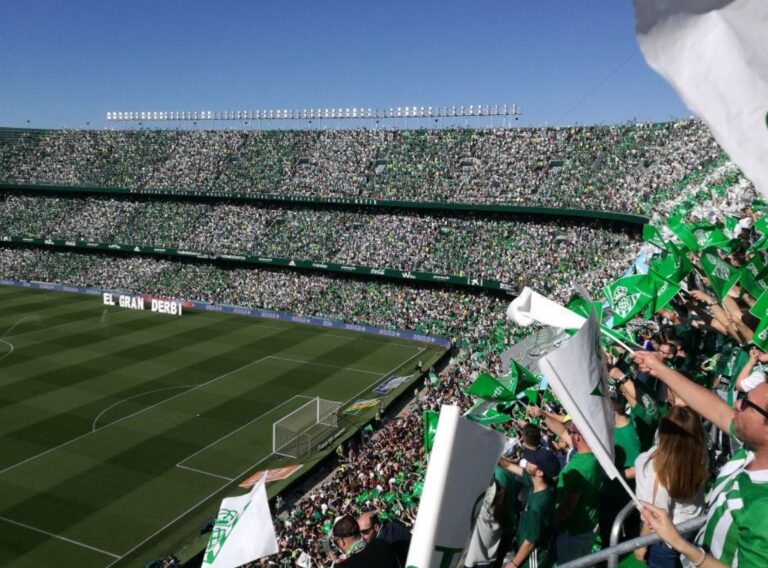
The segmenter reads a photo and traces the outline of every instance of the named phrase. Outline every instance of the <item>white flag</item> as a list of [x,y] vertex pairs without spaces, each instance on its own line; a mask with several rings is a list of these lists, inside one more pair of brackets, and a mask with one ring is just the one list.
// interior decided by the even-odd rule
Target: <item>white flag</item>
[[234,568],[244,564],[278,552],[278,545],[269,509],[264,478],[255,484],[250,493],[237,497],[225,498],[223,500],[206,549],[202,566],[214,568]]
[[768,197],[768,39],[768,2],[762,0],[634,0],[638,42],[648,64],[670,83],[688,107],[705,121],[722,147],[763,195]]
[[567,308],[534,291],[526,286],[521,292],[509,305],[506,312],[506,317],[518,325],[526,327],[536,322],[564,329],[579,329],[583,324],[585,319]]
[[559,347],[543,357],[538,362],[540,370],[559,399],[602,467],[610,479],[620,479],[632,498],[636,498],[618,471],[614,463],[614,442],[613,435],[615,427],[612,409],[609,399],[606,367],[602,357],[602,351],[596,315],[594,310],[580,330]]
[[296,565],[302,568],[312,568],[312,558],[306,552],[302,551],[299,557],[296,561]]
[[458,406],[444,405],[441,409],[433,447],[430,457],[406,565],[417,568],[452,568],[456,566],[472,532],[475,506],[484,496],[505,443],[505,436],[498,432],[481,426],[460,417]]

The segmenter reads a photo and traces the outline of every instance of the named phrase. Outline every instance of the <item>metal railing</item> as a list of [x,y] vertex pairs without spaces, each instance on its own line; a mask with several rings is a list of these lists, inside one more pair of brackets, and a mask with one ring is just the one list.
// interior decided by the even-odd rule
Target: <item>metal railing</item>
[[[660,542],[659,536],[654,534],[638,537],[618,544],[614,544],[618,537],[620,528],[627,516],[634,509],[634,505],[631,501],[619,514],[613,526],[610,540],[611,546],[598,552],[583,557],[564,564],[560,564],[558,568],[587,568],[603,562],[608,562],[609,568],[615,568],[621,556],[636,549]],[[684,533],[695,531],[702,527],[707,519],[704,515],[676,525],[679,532]]]

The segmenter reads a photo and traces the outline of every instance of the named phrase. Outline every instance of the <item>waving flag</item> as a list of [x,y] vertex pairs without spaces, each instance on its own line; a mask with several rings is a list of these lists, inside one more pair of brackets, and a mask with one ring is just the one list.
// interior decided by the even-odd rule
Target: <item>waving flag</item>
[[264,478],[261,479],[249,493],[238,497],[225,498],[222,502],[204,555],[202,568],[233,568],[278,552],[278,546],[269,509]]
[[441,409],[434,446],[430,457],[406,565],[422,568],[452,567],[456,565],[470,537],[474,522],[473,513],[474,507],[484,494],[492,478],[494,469],[505,445],[506,437],[498,432],[463,419],[457,406],[444,405]]
[[768,26],[768,2],[760,0],[634,0],[637,40],[648,64],[670,83],[688,107],[705,121],[721,146],[763,195],[768,195],[768,78],[768,42],[765,37]]
[[607,371],[602,355],[598,323],[593,313],[579,331],[559,347],[541,358],[538,363],[542,373],[568,413],[610,479],[620,479],[630,495],[636,499],[633,493],[619,473],[614,463],[614,445],[613,434],[615,427],[607,382]]

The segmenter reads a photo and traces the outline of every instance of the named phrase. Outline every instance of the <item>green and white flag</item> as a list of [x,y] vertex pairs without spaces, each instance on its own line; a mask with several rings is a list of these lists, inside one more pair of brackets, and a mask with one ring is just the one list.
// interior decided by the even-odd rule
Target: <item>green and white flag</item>
[[685,223],[683,214],[667,218],[667,225],[671,232],[680,239],[681,243],[690,251],[695,251],[700,250],[701,246],[694,233],[692,227]]
[[278,552],[278,545],[269,509],[265,484],[266,476],[259,480],[248,494],[223,499],[209,539],[202,563],[202,568],[234,568]]
[[512,416],[502,412],[505,405],[497,403],[493,401],[479,400],[464,415],[467,419],[482,425],[488,425],[501,424],[512,420]]
[[670,83],[688,107],[706,122],[718,143],[764,196],[768,194],[768,64],[768,42],[765,37],[768,26],[768,2],[760,0],[634,0],[637,40],[648,64]]
[[430,369],[428,375],[428,379],[431,386],[437,386],[440,382],[439,378],[434,369]]
[[662,250],[666,250],[666,244],[659,230],[655,227],[649,224],[644,224],[642,234],[643,241],[651,244]]
[[509,384],[504,384],[498,379],[487,373],[481,373],[473,382],[470,387],[466,389],[466,393],[483,399],[490,400],[510,402],[516,399],[516,394],[513,388],[509,388]]
[[700,258],[701,268],[709,280],[710,284],[716,295],[719,301],[722,301],[739,281],[741,274],[739,270],[721,258],[715,249],[708,249],[703,251]]
[[604,288],[604,294],[613,311],[613,317],[612,321],[613,327],[620,326],[629,321],[637,315],[656,297],[654,281],[647,275],[634,275],[621,278]]
[[673,284],[679,284],[693,269],[693,265],[690,261],[685,253],[673,248],[673,251],[669,251],[663,257],[653,259],[650,264],[649,271]]
[[576,334],[539,360],[539,366],[544,376],[579,430],[602,467],[610,479],[619,479],[627,492],[636,502],[637,499],[618,471],[615,464],[614,433],[615,427],[607,381],[607,371],[602,355],[598,323],[594,313]]
[[758,299],[768,288],[768,282],[765,280],[768,275],[768,268],[764,264],[761,256],[757,253],[747,262],[740,269],[741,274],[740,281],[743,288],[746,289],[753,298]]
[[677,283],[673,283],[657,275],[652,270],[649,274],[650,278],[654,281],[655,289],[655,296],[653,300],[649,305],[649,309],[651,310],[651,315],[656,313],[663,308],[667,307],[668,303],[675,297],[680,290],[680,285]]

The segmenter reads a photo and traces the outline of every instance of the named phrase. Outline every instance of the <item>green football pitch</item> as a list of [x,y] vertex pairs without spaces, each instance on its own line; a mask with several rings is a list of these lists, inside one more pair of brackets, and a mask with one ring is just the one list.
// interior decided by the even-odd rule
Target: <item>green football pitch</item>
[[[391,374],[415,374],[418,360],[428,366],[442,355],[442,349],[413,342],[276,321],[192,311],[178,317],[102,306],[100,297],[0,286],[0,565],[14,568],[142,566],[151,557],[172,552],[216,512],[222,497],[244,493],[237,485],[256,471],[298,462],[272,455],[272,424],[315,397],[347,403],[377,396],[369,391]],[[347,436],[372,416],[373,409],[349,418]],[[388,401],[407,387],[406,383],[382,399]],[[303,460],[305,472],[319,456]]]

